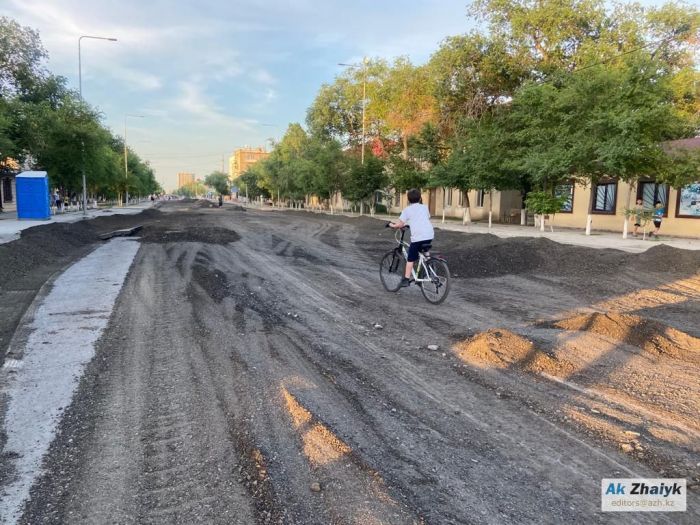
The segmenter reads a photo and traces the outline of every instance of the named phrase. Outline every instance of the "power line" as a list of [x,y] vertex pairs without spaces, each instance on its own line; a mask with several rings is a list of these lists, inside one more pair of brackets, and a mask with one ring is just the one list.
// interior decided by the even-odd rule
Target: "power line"
[[222,153],[218,153],[209,154],[193,155],[157,155],[139,154],[139,156],[146,157],[150,159],[167,159],[190,158],[196,158],[215,157],[220,158]]

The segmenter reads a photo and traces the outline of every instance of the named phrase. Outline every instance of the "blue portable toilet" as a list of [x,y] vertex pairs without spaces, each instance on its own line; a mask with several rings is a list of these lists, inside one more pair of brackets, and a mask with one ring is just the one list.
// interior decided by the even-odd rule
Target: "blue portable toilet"
[[43,171],[26,171],[16,175],[17,215],[18,219],[47,220],[51,218],[49,199],[49,184],[47,172]]

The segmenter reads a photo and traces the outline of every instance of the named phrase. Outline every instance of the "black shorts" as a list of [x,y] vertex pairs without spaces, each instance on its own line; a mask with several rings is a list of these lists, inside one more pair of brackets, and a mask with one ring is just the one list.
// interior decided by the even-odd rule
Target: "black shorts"
[[660,228],[662,221],[660,220],[653,220],[653,223],[656,228]]
[[408,250],[408,254],[407,261],[409,262],[413,262],[417,261],[419,257],[419,253],[423,247],[432,245],[432,239],[428,240],[413,242],[411,243]]

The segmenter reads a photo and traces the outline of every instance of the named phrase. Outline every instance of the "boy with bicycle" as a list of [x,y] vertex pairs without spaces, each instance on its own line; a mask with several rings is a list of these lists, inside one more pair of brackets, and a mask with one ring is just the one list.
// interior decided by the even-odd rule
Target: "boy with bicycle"
[[409,205],[402,211],[398,220],[390,223],[386,226],[396,229],[399,229],[409,225],[411,236],[411,242],[408,251],[407,261],[404,276],[399,287],[408,287],[411,282],[411,277],[414,264],[419,258],[419,252],[426,246],[431,245],[434,237],[434,230],[430,220],[430,215],[428,207],[422,204],[421,194],[418,189],[412,188],[407,193]]

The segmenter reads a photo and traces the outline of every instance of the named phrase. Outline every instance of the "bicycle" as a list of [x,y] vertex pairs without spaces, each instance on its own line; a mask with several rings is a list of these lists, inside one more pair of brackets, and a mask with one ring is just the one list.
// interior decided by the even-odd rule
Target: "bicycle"
[[[450,288],[450,274],[446,259],[439,256],[431,256],[429,252],[431,245],[425,245],[419,253],[419,258],[412,271],[413,280],[420,288],[426,300],[433,304],[440,304],[446,299]],[[380,280],[387,291],[394,292],[400,288],[401,281],[404,276],[407,254],[407,249],[410,243],[403,240],[408,226],[396,230],[395,237],[397,246],[383,256],[380,265]]]

